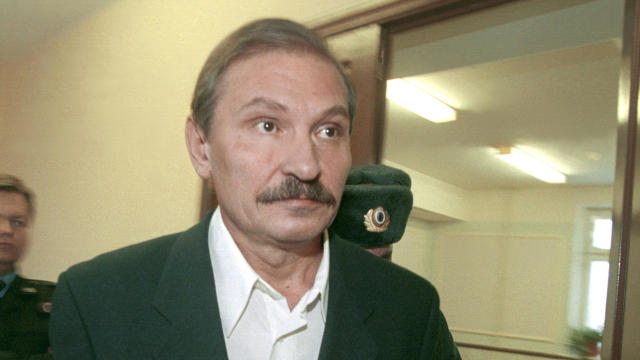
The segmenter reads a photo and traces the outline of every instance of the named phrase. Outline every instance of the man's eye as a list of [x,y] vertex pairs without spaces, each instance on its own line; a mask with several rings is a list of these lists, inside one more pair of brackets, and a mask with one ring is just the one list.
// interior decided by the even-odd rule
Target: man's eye
[[19,228],[24,227],[26,226],[26,222],[22,220],[11,220],[11,226],[13,227],[17,227]]
[[328,127],[321,129],[321,136],[327,138],[332,138],[336,136],[337,131],[335,127]]
[[258,130],[264,133],[271,133],[275,132],[276,128],[275,122],[271,121],[261,121],[256,125],[258,129]]

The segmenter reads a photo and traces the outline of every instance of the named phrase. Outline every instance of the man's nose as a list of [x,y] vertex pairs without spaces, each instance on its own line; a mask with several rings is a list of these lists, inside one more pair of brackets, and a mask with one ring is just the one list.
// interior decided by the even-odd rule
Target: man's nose
[[289,144],[285,144],[283,151],[286,153],[285,157],[285,161],[283,165],[283,170],[285,174],[294,176],[302,181],[311,181],[317,178],[320,173],[320,166],[317,146],[310,136],[296,136]]
[[0,218],[0,234],[4,235],[6,234],[10,234],[13,230],[9,219],[4,218]]

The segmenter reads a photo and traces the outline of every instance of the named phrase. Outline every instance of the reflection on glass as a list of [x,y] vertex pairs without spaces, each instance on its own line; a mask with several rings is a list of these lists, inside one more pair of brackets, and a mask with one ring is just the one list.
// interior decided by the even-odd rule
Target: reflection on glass
[[503,147],[497,156],[502,160],[532,176],[549,183],[566,183],[566,176],[555,169],[553,165],[542,157],[516,148],[507,147]]
[[600,329],[604,328],[607,288],[609,264],[608,261],[592,261],[590,266],[589,287],[587,306],[587,310],[586,327],[594,329]]
[[442,122],[452,121],[456,120],[456,111],[449,106],[431,95],[427,90],[413,84],[409,81],[402,79],[394,79],[387,82],[386,98],[408,110],[426,119],[437,123]]
[[[569,356],[567,341],[572,328],[603,327],[611,230],[610,218],[615,164],[617,95],[621,45],[623,0],[569,1],[534,0],[516,2],[392,35],[390,79],[406,79],[457,110],[457,121],[438,123],[427,121],[395,103],[388,100],[383,162],[406,170],[411,175],[415,206],[403,240],[394,247],[394,260],[432,281],[440,293],[442,306],[456,341]],[[497,155],[505,148],[524,148],[554,164],[554,168],[566,176],[565,184],[546,183],[501,161]]]
[[612,220],[608,218],[604,219],[600,218],[594,220],[593,239],[592,246],[599,249],[603,249],[610,250],[611,248],[612,222]]

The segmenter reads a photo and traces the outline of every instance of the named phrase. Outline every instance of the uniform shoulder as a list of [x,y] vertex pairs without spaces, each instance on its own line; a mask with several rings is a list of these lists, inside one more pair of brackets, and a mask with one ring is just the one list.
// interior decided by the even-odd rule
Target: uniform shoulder
[[23,278],[23,284],[28,285],[30,285],[40,287],[55,287],[57,283],[53,282],[44,280],[40,280]]
[[18,277],[16,283],[18,293],[24,296],[37,298],[40,299],[50,299],[56,287],[56,283],[50,281],[42,280],[30,279]]

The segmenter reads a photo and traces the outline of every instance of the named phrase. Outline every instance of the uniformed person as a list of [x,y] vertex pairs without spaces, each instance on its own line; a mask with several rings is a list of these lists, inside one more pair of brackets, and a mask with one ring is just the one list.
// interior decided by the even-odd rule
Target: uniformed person
[[51,310],[51,300],[55,287],[54,283],[43,281],[26,279],[18,275],[16,266],[24,251],[29,241],[29,230],[34,214],[33,193],[17,178],[10,175],[0,174],[0,360],[17,359],[52,359],[48,338],[49,315]]

